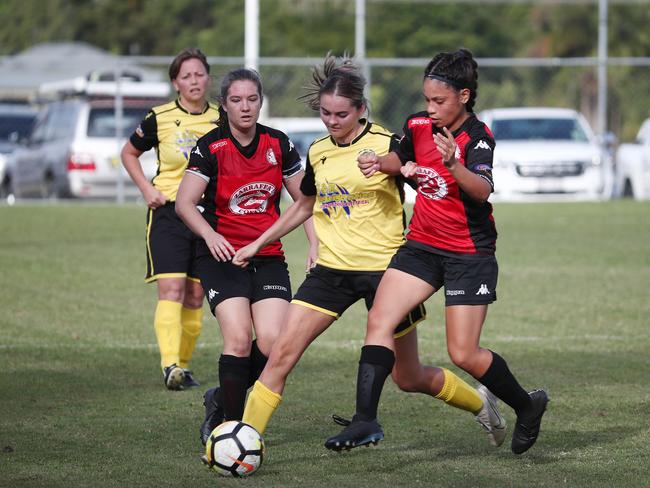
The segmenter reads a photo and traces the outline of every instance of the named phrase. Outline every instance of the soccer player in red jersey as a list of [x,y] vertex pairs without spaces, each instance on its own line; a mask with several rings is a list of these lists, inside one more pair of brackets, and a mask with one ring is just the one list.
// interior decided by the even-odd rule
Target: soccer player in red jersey
[[[205,443],[211,429],[223,420],[239,420],[242,416],[246,393],[264,367],[272,345],[280,330],[291,296],[290,280],[281,242],[277,239],[260,249],[245,268],[237,267],[230,261],[237,250],[253,241],[279,218],[281,192],[283,185],[294,199],[298,198],[300,183],[304,173],[298,153],[284,133],[257,123],[262,105],[262,85],[258,73],[249,69],[236,69],[223,78],[220,89],[219,125],[198,140],[193,150],[177,196],[176,211],[189,228],[200,237],[197,243],[197,263],[198,273],[211,310],[218,320],[223,338],[223,351],[219,360],[220,388],[209,389],[205,394],[206,420],[201,428],[201,440]],[[307,266],[316,260],[317,242],[310,219],[305,226],[311,245]],[[252,343],[253,329],[257,340]]]
[[479,342],[489,303],[495,302],[498,270],[495,254],[496,231],[489,196],[493,189],[492,172],[494,140],[488,127],[477,119],[473,112],[477,92],[478,66],[470,51],[461,49],[455,52],[437,54],[424,71],[423,90],[426,110],[408,117],[404,126],[404,134],[397,149],[383,156],[368,153],[358,156],[359,168],[367,178],[376,178],[376,173],[397,174],[418,179],[418,191],[406,243],[396,252],[380,283],[373,306],[369,312],[365,344],[362,348],[357,381],[357,407],[353,421],[339,434],[328,439],[324,446],[334,450],[347,449],[366,444],[383,434],[377,420],[377,408],[385,380],[395,364],[394,328],[411,308],[422,302],[445,285],[447,348],[452,361],[483,384],[495,395],[515,410],[517,416],[511,447],[515,454],[522,454],[535,443],[549,398],[544,390],[525,391],[510,371],[504,359],[493,351],[480,347]]

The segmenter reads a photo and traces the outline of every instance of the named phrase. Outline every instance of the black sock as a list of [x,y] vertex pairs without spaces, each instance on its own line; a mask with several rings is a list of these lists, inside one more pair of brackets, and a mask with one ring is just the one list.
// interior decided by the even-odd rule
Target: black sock
[[509,369],[505,360],[492,350],[493,360],[485,374],[477,380],[487,387],[491,392],[505,403],[515,410],[517,414],[524,411],[531,405],[530,396],[520,385]]
[[385,380],[392,370],[395,360],[394,352],[383,346],[372,345],[362,346],[361,356],[359,362],[357,385],[356,414],[354,418],[367,421],[376,419],[378,404]]
[[225,420],[241,420],[243,414],[250,373],[250,357],[239,357],[222,354],[219,360],[219,378],[221,389],[221,400],[225,416]]
[[251,348],[251,353],[250,357],[251,361],[250,372],[248,384],[249,387],[253,386],[256,380],[258,379],[267,363],[268,357],[263,354],[259,348],[256,340],[253,340]]

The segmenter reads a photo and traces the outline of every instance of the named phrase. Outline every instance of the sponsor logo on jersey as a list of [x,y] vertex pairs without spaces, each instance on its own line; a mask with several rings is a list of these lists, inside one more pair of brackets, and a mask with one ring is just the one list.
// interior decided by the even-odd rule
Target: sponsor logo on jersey
[[330,218],[337,214],[339,208],[341,209],[347,217],[350,217],[352,208],[356,206],[365,205],[369,204],[371,199],[375,199],[375,192],[371,191],[351,193],[343,186],[328,182],[321,185],[318,192],[318,197],[321,211]]
[[266,161],[272,165],[277,165],[278,163],[274,152],[272,148],[268,148],[266,152]]
[[136,135],[143,139],[144,136],[144,131],[142,130],[141,125],[138,125],[136,129],[135,130]]
[[475,145],[474,149],[483,149],[491,151],[491,149],[487,142],[483,140],[481,140]]
[[210,144],[209,149],[213,154],[217,149],[218,149],[228,144],[228,140],[221,140]]
[[198,145],[196,146],[195,146],[192,152],[197,155],[203,158],[203,156],[200,150]]
[[410,119],[408,123],[408,127],[411,128],[415,126],[424,125],[430,125],[432,124],[432,120],[430,118],[426,117],[419,117],[411,119]]
[[426,167],[418,166],[417,170],[418,192],[425,197],[432,200],[439,200],[445,197],[448,193],[448,187],[445,179],[434,170],[434,169]]
[[215,296],[216,296],[220,293],[219,292],[214,290],[215,289],[210,289],[208,293],[208,298],[209,300],[213,300]]
[[181,122],[181,120],[177,119],[175,120],[174,121],[174,122],[177,127],[180,126]]
[[176,138],[175,142],[177,151],[183,155],[186,160],[189,160],[190,153],[195,146],[198,138],[195,134],[187,130],[176,133]]
[[229,208],[231,212],[239,215],[257,213],[263,213],[267,210],[269,200],[276,192],[275,186],[267,182],[253,182],[245,185],[237,189],[230,198],[229,203]]
[[476,295],[489,295],[490,293],[490,292],[486,284],[481,284],[478,291],[477,291]]

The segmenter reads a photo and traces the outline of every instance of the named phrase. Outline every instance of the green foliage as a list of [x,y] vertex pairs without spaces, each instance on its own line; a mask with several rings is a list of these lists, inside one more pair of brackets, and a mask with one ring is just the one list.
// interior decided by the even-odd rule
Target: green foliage
[[[494,450],[472,416],[426,396],[399,392],[389,380],[381,400],[380,419],[387,438],[376,447],[337,454],[324,450],[321,442],[340,428],[330,421],[331,413],[352,414],[357,360],[364,333],[365,308],[358,302],[309,348],[289,378],[282,403],[266,432],[267,457],[260,471],[246,481],[217,478],[199,463],[198,427],[202,419],[202,389],[173,393],[164,390],[152,323],[156,287],[144,284],[144,207],[83,204],[0,207],[0,372],[0,487],[24,488],[229,486],[270,487],[508,486],[597,488],[644,485],[649,478],[650,434],[643,421],[650,413],[646,373],[650,371],[647,286],[650,281],[649,228],[646,223],[650,202],[614,201],[605,203],[495,205],[500,269],[499,300],[492,305],[482,335],[482,344],[501,353],[526,388],[546,387],[552,398],[537,445],[520,458],[511,454],[507,444]],[[445,347],[443,297],[439,292],[426,304],[430,316],[418,329],[422,361],[451,368],[473,384],[473,380],[450,364]],[[205,387],[216,382],[216,362],[221,346],[216,320],[207,313],[192,368]],[[301,282],[306,251],[304,234],[298,230],[283,240],[295,286]],[[511,409],[501,406],[511,430],[514,420]]]

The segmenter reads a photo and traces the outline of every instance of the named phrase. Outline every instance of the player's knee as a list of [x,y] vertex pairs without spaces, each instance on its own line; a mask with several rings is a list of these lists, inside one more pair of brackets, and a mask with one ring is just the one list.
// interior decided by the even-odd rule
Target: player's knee
[[239,334],[229,334],[224,337],[224,353],[240,357],[246,357],[250,355],[252,338],[250,334],[241,333]]
[[367,329],[369,333],[381,333],[386,330],[390,329],[391,333],[394,328],[395,327],[391,328],[387,323],[384,316],[373,308],[369,311],[368,316]]
[[473,351],[461,349],[448,349],[448,351],[450,358],[454,364],[465,371],[470,372],[472,371],[474,366],[476,355]]

